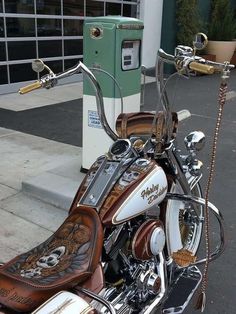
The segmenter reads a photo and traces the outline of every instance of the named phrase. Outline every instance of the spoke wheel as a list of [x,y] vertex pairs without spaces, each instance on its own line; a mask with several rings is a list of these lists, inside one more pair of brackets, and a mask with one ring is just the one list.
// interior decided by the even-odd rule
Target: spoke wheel
[[[169,255],[181,249],[184,249],[192,252],[193,256],[196,254],[200,244],[202,231],[202,222],[198,219],[203,217],[203,206],[195,204],[193,209],[193,205],[194,204],[176,200],[168,200],[166,207],[166,228],[167,246]],[[170,192],[173,193],[183,194],[183,191],[178,181],[175,185],[174,183]],[[202,197],[201,188],[197,183],[191,191],[194,196],[198,197]]]

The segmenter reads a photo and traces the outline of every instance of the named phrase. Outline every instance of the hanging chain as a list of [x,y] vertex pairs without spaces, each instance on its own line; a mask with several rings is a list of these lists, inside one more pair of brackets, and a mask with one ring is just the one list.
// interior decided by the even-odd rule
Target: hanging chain
[[208,273],[210,258],[210,246],[209,223],[209,210],[208,206],[210,189],[212,182],[214,174],[215,169],[216,153],[219,132],[222,120],[223,110],[226,101],[227,85],[227,79],[229,75],[228,71],[224,71],[222,77],[222,81],[220,86],[218,102],[219,104],[218,114],[214,134],[213,144],[212,146],[210,163],[209,176],[207,182],[205,194],[205,206],[204,210],[205,218],[205,238],[206,258],[201,287],[201,291],[196,304],[196,309],[201,309],[201,312],[203,312],[205,308],[206,302],[206,290],[208,278]]

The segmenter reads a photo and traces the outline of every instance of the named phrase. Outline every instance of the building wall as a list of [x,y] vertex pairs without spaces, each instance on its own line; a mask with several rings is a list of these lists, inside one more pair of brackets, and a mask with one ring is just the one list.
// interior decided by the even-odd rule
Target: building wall
[[157,51],[160,47],[161,37],[162,17],[163,7],[163,0],[141,0],[140,5],[140,17],[144,22],[143,46],[142,49],[142,58],[143,56],[142,62],[145,67],[148,68],[154,67],[156,61]]
[[19,82],[33,80],[37,80],[37,74],[32,71],[31,66],[32,60],[39,58],[43,59],[55,72],[59,72],[76,64],[79,60],[83,59],[83,22],[86,17],[109,15],[120,15],[136,17],[137,15],[138,0],[31,0],[0,0],[0,93],[3,93],[17,90],[19,86]]

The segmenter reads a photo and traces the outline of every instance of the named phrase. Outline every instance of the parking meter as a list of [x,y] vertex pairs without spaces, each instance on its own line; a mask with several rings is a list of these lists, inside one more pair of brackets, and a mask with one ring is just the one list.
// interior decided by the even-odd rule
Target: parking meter
[[[114,130],[117,116],[122,112],[135,112],[140,111],[141,68],[141,53],[143,26],[143,22],[137,19],[118,16],[100,17],[90,18],[84,22],[84,62],[87,67],[91,68],[98,81],[101,86],[104,98],[104,103],[107,120],[112,129]],[[108,149],[112,141],[104,131],[101,126],[97,111],[95,98],[93,88],[85,78],[83,88],[83,141],[82,168],[88,169],[96,157],[105,153]],[[121,108],[120,91],[123,97],[123,108]],[[111,79],[110,75],[114,77],[115,81]]]

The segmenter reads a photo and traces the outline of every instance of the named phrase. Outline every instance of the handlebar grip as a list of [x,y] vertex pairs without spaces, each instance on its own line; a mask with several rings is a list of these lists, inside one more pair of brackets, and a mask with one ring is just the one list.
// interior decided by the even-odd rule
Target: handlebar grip
[[208,65],[196,62],[195,63],[194,61],[189,64],[189,68],[194,71],[205,74],[213,74],[215,70],[213,66]]
[[41,88],[42,84],[40,81],[37,81],[33,83],[19,89],[19,93],[22,94],[24,94],[39,88]]

